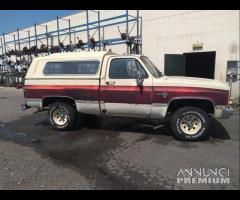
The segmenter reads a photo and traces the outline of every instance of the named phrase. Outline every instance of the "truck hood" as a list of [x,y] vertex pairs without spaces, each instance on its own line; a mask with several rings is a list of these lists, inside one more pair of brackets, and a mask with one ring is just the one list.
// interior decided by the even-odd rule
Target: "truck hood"
[[226,84],[218,80],[207,79],[201,78],[186,77],[176,76],[164,76],[161,78],[152,80],[154,81],[153,85],[158,86],[172,86],[189,87],[193,87],[206,88],[224,90],[229,90],[229,86]]

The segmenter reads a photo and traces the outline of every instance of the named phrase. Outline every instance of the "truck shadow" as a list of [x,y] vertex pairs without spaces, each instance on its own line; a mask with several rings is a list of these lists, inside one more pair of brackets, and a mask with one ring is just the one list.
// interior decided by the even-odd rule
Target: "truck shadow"
[[[158,129],[153,129],[153,127],[159,125],[159,123],[155,121],[151,120],[145,120],[132,118],[114,117],[105,117],[102,119],[96,118],[92,117],[94,118],[90,118],[78,119],[77,124],[79,124],[75,127],[76,128],[68,133],[72,133],[76,131],[80,131],[82,129],[86,129],[84,128],[91,130],[97,129],[98,130],[104,130],[118,132],[127,132],[140,133],[144,133],[153,135],[157,135],[161,134],[169,136],[171,136],[171,133],[169,128],[166,123],[161,123],[161,127],[157,128]],[[47,118],[34,122],[34,126],[45,126],[51,129],[50,125]]]
[[[93,120],[81,120],[78,122],[80,126],[77,126],[75,130],[69,132],[72,132],[80,130],[84,128],[91,129],[104,130],[118,132],[124,132],[141,133],[149,135],[157,135],[172,136],[172,133],[170,127],[167,123],[155,121],[153,120],[147,120],[130,118],[112,117],[108,117],[101,120],[100,121],[97,117]],[[207,141],[211,139],[215,139],[226,140],[232,139],[231,138],[229,134],[225,128],[219,121],[214,118],[213,117],[210,121],[210,131],[208,137],[203,140]],[[45,119],[33,124],[36,126],[49,126],[49,128],[51,128],[49,123],[47,119]],[[155,130],[154,127],[156,127],[157,128]],[[161,127],[157,127],[158,125]]]
[[[82,127],[86,127],[92,129],[98,128],[99,129],[113,131],[121,131],[125,132],[142,133],[152,135],[159,135],[172,136],[172,134],[170,126],[165,122],[160,122],[151,120],[133,119],[128,119],[116,117],[112,118],[110,118],[104,119],[97,123],[90,123],[86,120],[82,125]],[[210,138],[216,139],[227,140],[231,139],[231,138],[224,126],[217,120],[215,118],[211,118],[210,121],[210,129],[208,137],[203,140],[207,141],[205,140],[210,140]],[[161,126],[159,127],[156,126]]]
[[[62,134],[72,136],[75,138],[88,133],[89,132],[101,132],[101,134],[112,137],[118,135],[123,132],[129,132],[135,134],[146,134],[149,138],[149,136],[153,137],[157,139],[170,140],[175,140],[172,136],[171,130],[168,124],[162,122],[161,124],[157,121],[128,118],[113,117],[109,118],[103,118],[102,120],[96,119],[94,121],[88,120],[80,120],[79,125],[75,130],[64,132],[57,131],[52,129],[45,114],[46,113],[37,113],[32,115],[23,117],[20,120],[9,123],[7,125],[10,129],[19,132],[25,133],[28,135],[36,136],[40,139],[46,136],[47,137],[53,135]],[[210,123],[210,129],[209,136],[204,140],[207,141],[215,142],[215,139],[222,140],[227,140],[231,139],[230,135],[224,127],[220,122],[213,118]],[[14,136],[9,140],[14,140]],[[156,126],[160,125],[159,127]]]
[[[96,124],[98,128],[104,130],[122,132],[141,133],[151,135],[160,135],[171,136],[171,132],[166,123],[161,122],[161,123],[154,121],[150,120],[134,119],[128,119],[116,117],[112,117],[114,118],[110,118],[102,119],[100,123]],[[82,125],[91,129],[92,128],[97,128],[86,122]]]
[[231,138],[224,126],[218,121],[214,118],[213,117],[210,121],[210,128],[209,137],[211,137],[215,139],[219,139],[226,140],[232,139]]

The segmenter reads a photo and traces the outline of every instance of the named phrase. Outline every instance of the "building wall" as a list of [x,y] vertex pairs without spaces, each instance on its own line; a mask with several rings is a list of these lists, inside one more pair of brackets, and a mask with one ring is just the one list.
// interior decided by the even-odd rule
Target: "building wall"
[[[151,58],[159,67],[161,71],[164,71],[164,55],[169,53],[172,54],[180,54],[188,52],[193,52],[192,43],[199,42],[203,43],[203,49],[200,51],[216,51],[215,78],[224,82],[225,82],[226,78],[227,60],[240,60],[239,55],[239,20],[240,16],[239,11],[233,11],[223,10],[219,11],[215,10],[214,11],[208,10],[186,11],[183,10],[179,11],[169,11],[145,10],[140,12],[143,19],[143,53]],[[239,96],[239,81],[233,84],[232,98]]]
[[[151,58],[152,61],[158,66],[161,71],[164,71],[164,54],[180,54],[188,52],[193,52],[192,45],[196,42],[203,43],[203,49],[200,51],[216,51],[215,79],[225,82],[226,78],[227,60],[240,60],[239,55],[239,23],[240,11],[222,10],[218,11],[206,10],[141,10],[140,15],[143,19],[143,54]],[[86,22],[86,16],[85,12],[81,12],[64,18],[71,19],[71,26],[82,24]],[[126,12],[122,10],[101,10],[101,19],[123,14]],[[105,28],[105,38],[115,38],[119,36],[118,28],[115,26],[110,28]],[[109,47],[115,52],[120,53],[126,53],[126,45]],[[239,96],[239,81],[233,84],[232,98]],[[47,24],[49,31],[56,30],[57,26],[56,20],[41,24],[43,25]],[[89,12],[89,21],[93,21],[97,20],[97,13]],[[87,41],[86,33],[81,33],[74,35],[85,41]],[[60,20],[60,28],[67,28],[68,24],[66,21]],[[37,34],[46,32],[43,26],[37,26]],[[61,39],[65,44],[69,43],[69,36],[62,36]],[[27,33],[23,31],[20,31],[20,37],[27,37]],[[13,39],[12,33],[6,36],[6,41]],[[119,27],[122,32],[125,32],[126,27],[124,24]],[[30,30],[32,36],[35,28],[31,27],[24,30]],[[130,10],[129,13],[136,16],[136,10]],[[136,26],[132,29],[132,34],[136,33]],[[129,23],[129,29],[133,28],[133,23]],[[54,40],[55,45],[57,45],[57,37]],[[8,45],[9,48],[13,48],[13,45]],[[95,31],[90,31],[91,36]],[[30,44],[35,46],[35,41]],[[72,41],[74,41],[73,34],[72,36]],[[21,44],[21,48],[25,47]],[[38,42],[39,46],[42,43]],[[46,43],[46,41],[41,42]]]

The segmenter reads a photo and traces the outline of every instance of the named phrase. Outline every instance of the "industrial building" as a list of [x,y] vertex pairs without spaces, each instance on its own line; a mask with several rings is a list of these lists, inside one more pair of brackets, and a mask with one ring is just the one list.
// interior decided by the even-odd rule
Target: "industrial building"
[[[52,46],[57,46],[61,43],[65,46],[79,44],[80,40],[83,44],[78,51],[110,50],[117,53],[131,53],[131,46],[127,45],[127,41],[130,36],[134,37],[133,48],[136,43],[136,49],[132,52],[142,53],[150,58],[156,65],[163,72],[167,75],[180,76],[188,76],[215,79],[231,84],[231,98],[238,102],[239,98],[239,75],[240,71],[239,30],[240,10],[138,10],[100,10],[98,11],[80,11],[68,16],[60,16],[48,22],[36,22],[36,24],[25,28],[15,27],[18,31],[10,33],[4,33],[0,38],[0,55],[4,55],[11,50],[21,50],[25,47],[30,48],[36,45],[38,49],[42,45],[47,47]],[[10,59],[14,61],[21,59],[25,56],[18,58],[10,54]],[[36,53],[35,56],[43,56],[48,53]],[[123,38],[121,33],[126,33],[127,38]],[[4,61],[0,61],[2,66]],[[94,37],[94,41],[90,40]]]

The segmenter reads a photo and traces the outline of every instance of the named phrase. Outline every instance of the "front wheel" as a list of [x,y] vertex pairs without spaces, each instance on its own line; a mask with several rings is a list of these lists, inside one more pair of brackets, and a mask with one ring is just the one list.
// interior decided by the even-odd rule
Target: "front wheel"
[[182,107],[174,112],[171,117],[170,122],[171,128],[175,137],[182,140],[195,141],[196,141],[200,140],[207,136],[208,131],[209,127],[209,117],[206,112],[199,108],[195,107]]
[[54,129],[64,131],[73,129],[75,126],[76,121],[77,117],[77,110],[70,105],[62,102],[56,102],[50,105],[49,116],[49,121],[52,126]]

